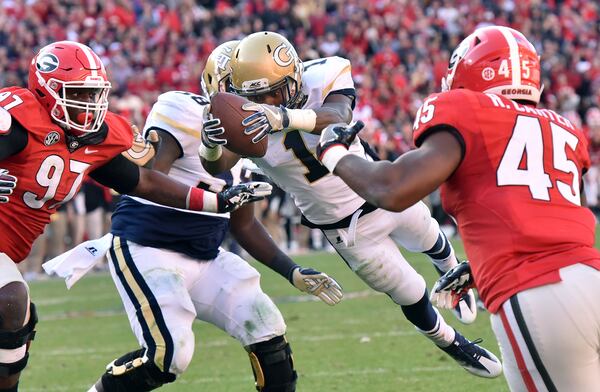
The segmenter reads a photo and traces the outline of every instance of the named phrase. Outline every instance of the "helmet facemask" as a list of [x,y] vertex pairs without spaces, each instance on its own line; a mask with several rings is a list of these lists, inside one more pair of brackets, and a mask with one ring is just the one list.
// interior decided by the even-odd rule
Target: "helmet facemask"
[[[108,95],[112,84],[102,77],[96,77],[88,76],[85,81],[73,81],[65,82],[52,78],[44,85],[45,89],[55,100],[55,104],[50,113],[53,120],[62,125],[69,130],[74,130],[83,133],[88,133],[97,132],[101,128],[108,110]],[[93,89],[98,90],[95,102],[82,101],[68,98],[75,91],[84,89]],[[69,109],[77,110],[79,119],[70,117]]]
[[282,100],[281,104],[288,108],[296,108],[303,103],[304,94],[301,93],[301,88],[293,78],[289,77],[285,77],[284,79],[270,86],[268,85],[268,81],[265,79],[257,81],[244,82],[241,89],[236,89],[231,85],[231,89],[237,94],[245,97],[252,101],[263,103],[265,95],[275,95],[279,90],[281,95]]

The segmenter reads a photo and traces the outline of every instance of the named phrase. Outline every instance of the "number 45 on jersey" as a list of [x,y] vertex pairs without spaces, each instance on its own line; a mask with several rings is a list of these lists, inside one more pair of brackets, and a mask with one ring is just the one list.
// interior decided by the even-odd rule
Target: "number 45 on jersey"
[[[497,186],[520,185],[529,187],[532,197],[537,200],[551,201],[549,190],[553,185],[550,175],[544,171],[544,143],[541,124],[539,118],[519,115],[516,122],[513,132],[497,170]],[[576,164],[567,157],[567,147],[574,152],[579,141],[575,135],[556,124],[550,122],[552,137],[553,169],[573,175],[571,184],[556,179],[557,189],[564,198],[573,204],[581,205],[579,181],[580,175]],[[519,167],[524,155],[526,156],[526,168]]]

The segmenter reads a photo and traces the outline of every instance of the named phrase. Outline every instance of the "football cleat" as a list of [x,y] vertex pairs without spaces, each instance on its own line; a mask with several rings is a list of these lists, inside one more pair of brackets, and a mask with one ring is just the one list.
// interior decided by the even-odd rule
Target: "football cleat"
[[474,289],[470,289],[465,293],[463,294],[456,305],[452,310],[452,312],[459,321],[464,324],[470,324],[474,322],[476,318],[477,314],[477,304],[473,290]]
[[502,372],[502,366],[501,362],[493,353],[478,345],[483,340],[479,339],[472,342],[467,339],[455,330],[455,338],[451,345],[447,347],[439,347],[444,351],[466,370],[471,373],[477,376],[487,378],[494,378],[499,376]]

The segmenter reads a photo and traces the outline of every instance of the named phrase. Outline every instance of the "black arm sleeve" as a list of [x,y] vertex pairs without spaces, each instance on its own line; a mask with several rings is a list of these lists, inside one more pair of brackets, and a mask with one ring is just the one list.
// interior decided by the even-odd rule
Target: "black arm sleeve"
[[132,162],[120,154],[119,154],[109,162],[91,172],[89,176],[101,184],[111,188],[122,194],[127,194],[134,190],[138,185],[140,174],[140,168]]
[[4,135],[0,136],[0,160],[5,159],[22,151],[26,147],[28,139],[28,134],[26,129],[18,122],[12,117],[12,120],[10,132]]

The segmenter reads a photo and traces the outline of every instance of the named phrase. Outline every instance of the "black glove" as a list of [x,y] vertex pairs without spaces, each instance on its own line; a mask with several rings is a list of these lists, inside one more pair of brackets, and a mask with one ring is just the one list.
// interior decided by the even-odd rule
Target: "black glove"
[[450,309],[454,308],[462,296],[470,289],[474,287],[474,281],[468,260],[460,263],[448,271],[437,280],[432,289],[430,298],[432,302],[440,307]]
[[16,186],[18,181],[16,177],[12,175],[10,175],[8,170],[4,169],[0,169],[0,203],[9,203],[9,197],[13,192],[13,190]]
[[263,182],[249,182],[232,186],[217,194],[218,204],[218,212],[220,213],[233,211],[245,204],[264,199],[266,196],[271,195],[272,187],[269,183]]
[[[351,126],[341,123],[328,125],[322,132],[319,143],[316,148],[317,157],[332,174],[338,162],[347,152],[347,151],[342,150],[331,147],[340,146],[348,150],[351,144],[354,142],[359,131],[363,129],[364,125],[363,121],[358,121]],[[328,150],[332,153],[327,154]]]

